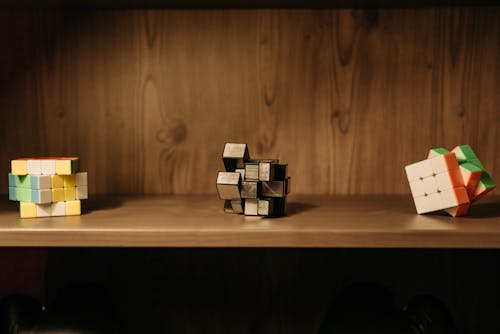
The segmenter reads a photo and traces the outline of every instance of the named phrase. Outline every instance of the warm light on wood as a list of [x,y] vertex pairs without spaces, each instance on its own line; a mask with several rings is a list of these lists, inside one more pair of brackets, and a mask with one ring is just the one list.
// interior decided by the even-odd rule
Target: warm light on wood
[[17,210],[11,204],[2,202],[2,210],[8,206],[11,210],[3,210],[0,214],[0,246],[99,246],[211,247],[367,247],[384,248],[388,247],[417,248],[500,248],[500,209],[499,198],[493,196],[474,206],[467,217],[451,218],[444,215],[417,215],[410,196],[398,197],[335,197],[313,196],[305,197],[291,196],[289,200],[289,215],[283,218],[269,219],[224,214],[220,199],[215,196],[169,196],[147,197],[132,196],[128,197],[102,197],[89,200],[90,211],[79,217],[61,217],[30,219],[19,219]]

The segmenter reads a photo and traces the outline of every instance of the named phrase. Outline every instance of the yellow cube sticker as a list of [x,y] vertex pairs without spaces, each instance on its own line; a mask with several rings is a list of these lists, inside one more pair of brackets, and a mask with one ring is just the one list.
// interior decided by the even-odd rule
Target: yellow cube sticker
[[71,187],[69,188],[64,188],[64,200],[67,201],[71,201],[76,199],[76,187]]
[[64,188],[68,188],[75,187],[76,185],[76,178],[75,174],[70,174],[72,175],[64,175],[62,176],[64,183]]
[[63,188],[64,186],[64,180],[63,176],[59,175],[51,175],[51,188]]
[[27,160],[12,160],[11,163],[11,173],[14,175],[27,175]]
[[68,175],[79,172],[79,158],[64,158],[62,159],[56,160],[56,174],[63,175]]
[[53,188],[52,191],[52,202],[58,202],[65,201],[65,193],[64,188]]
[[36,204],[27,202],[21,202],[20,205],[20,217],[23,218],[33,218],[37,217],[37,209]]
[[81,205],[79,200],[75,200],[71,201],[67,201],[66,204],[66,214],[67,216],[74,215],[80,215],[81,213]]

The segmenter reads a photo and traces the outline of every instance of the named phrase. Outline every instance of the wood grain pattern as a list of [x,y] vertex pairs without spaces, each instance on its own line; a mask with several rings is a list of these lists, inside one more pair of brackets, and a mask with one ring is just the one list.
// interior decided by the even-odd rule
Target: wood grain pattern
[[446,7],[469,6],[493,6],[498,4],[495,0],[456,0],[452,2],[445,0],[409,0],[405,1],[401,0],[289,0],[285,1],[281,0],[213,0],[209,1],[197,0],[80,0],[76,0],[69,2],[62,0],[45,0],[41,1],[31,0],[5,0],[0,3],[0,8],[26,8],[57,9],[141,9],[241,9],[282,8],[304,8],[308,9],[315,8],[341,8],[345,7],[350,8],[392,8]]
[[16,204],[3,202],[0,217],[0,246],[68,246],[87,247],[91,246],[164,247],[320,247],[343,248],[347,247],[398,248],[500,248],[500,208],[499,199],[494,197],[473,207],[468,217],[455,219],[442,215],[416,215],[412,201],[406,197],[334,197],[316,196],[300,197],[294,196],[290,197],[287,217],[276,219],[223,214],[222,201],[213,197],[199,196],[142,196],[138,197],[123,197],[97,198],[90,202],[89,212],[81,216],[28,219],[19,219]]
[[[409,193],[402,166],[424,158],[429,147],[471,144],[493,176],[500,174],[499,136],[500,74],[498,58],[500,51],[500,7],[464,8],[284,10],[257,10],[55,11],[0,10],[0,33],[4,46],[0,59],[0,174],[7,174],[10,158],[33,155],[79,155],[83,160],[83,168],[89,171],[90,193],[213,194],[216,171],[223,168],[220,157],[224,141],[247,142],[254,157],[278,157],[289,164],[294,183],[294,192],[304,194],[398,194]],[[0,192],[6,192],[7,180],[0,177]]]

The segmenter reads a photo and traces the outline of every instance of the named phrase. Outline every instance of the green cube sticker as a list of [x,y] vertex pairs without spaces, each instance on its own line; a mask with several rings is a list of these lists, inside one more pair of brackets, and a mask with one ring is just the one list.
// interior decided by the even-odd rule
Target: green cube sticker
[[483,171],[486,171],[485,167],[482,164],[479,159],[470,159],[472,160],[468,160],[467,162],[473,164],[479,168]]
[[453,149],[452,152],[454,152],[456,156],[459,163],[464,162],[466,162],[472,160],[478,160],[478,158],[472,149],[469,145],[460,145]]
[[460,168],[464,169],[471,173],[480,172],[484,169],[482,169],[475,164],[468,162],[460,164]]
[[16,176],[11,173],[8,173],[8,183],[9,187],[15,187],[16,185]]
[[9,187],[9,200],[13,201],[17,201],[18,200],[17,197],[17,192],[15,187]]
[[17,189],[16,187],[16,196],[18,201],[25,202],[31,202],[31,189],[18,187]]
[[480,182],[483,186],[483,187],[487,189],[491,189],[496,187],[496,185],[493,180],[487,172],[483,171],[482,176],[481,174]]
[[451,152],[444,148],[434,148],[429,151],[427,159],[430,159],[440,155],[442,155],[450,153]]
[[28,175],[18,175],[17,177],[16,175],[15,186],[18,188],[30,188],[31,186],[31,177]]

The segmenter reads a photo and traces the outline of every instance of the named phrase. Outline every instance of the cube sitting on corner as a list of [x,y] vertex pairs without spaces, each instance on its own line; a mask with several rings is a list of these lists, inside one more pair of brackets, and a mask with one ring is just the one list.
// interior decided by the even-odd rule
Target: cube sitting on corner
[[471,204],[495,188],[495,184],[474,152],[468,144],[455,147],[451,152],[443,148],[430,149],[427,159],[407,166],[405,168],[417,211],[420,214],[442,210],[454,217],[465,215],[468,211]]

